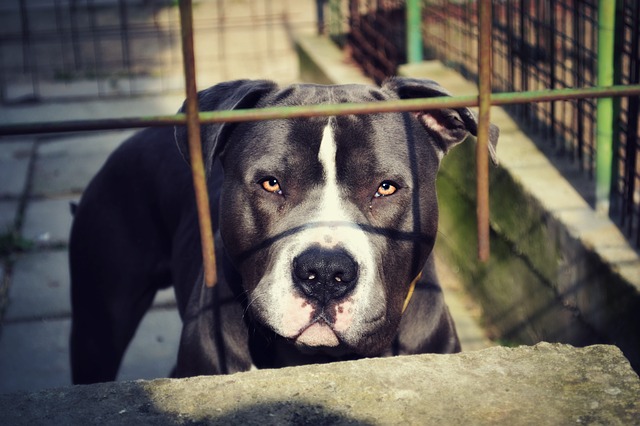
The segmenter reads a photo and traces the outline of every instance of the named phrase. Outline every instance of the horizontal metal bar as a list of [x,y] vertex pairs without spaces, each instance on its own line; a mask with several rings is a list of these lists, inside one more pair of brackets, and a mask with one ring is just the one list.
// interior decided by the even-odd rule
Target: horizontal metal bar
[[[380,102],[333,104],[264,108],[227,111],[218,111],[200,112],[200,123],[259,121],[305,117],[400,112],[448,108],[474,107],[478,105],[478,95],[465,96],[407,99]],[[35,122],[0,125],[0,135],[32,134],[41,133],[120,129],[164,126],[186,124],[185,114],[141,117],[87,120],[77,120],[50,122]],[[496,106],[537,102],[564,101],[579,99],[627,96],[640,96],[640,85],[619,85],[608,87],[594,87],[574,89],[561,89],[521,92],[495,93],[491,95],[491,105]]]

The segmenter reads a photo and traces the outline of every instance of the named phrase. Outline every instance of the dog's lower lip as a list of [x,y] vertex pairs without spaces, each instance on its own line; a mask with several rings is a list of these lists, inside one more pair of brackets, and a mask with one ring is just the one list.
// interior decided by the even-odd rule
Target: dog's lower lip
[[334,329],[322,319],[317,320],[312,322],[303,328],[301,332],[293,339],[296,344],[308,347],[335,347],[340,345],[340,341]]

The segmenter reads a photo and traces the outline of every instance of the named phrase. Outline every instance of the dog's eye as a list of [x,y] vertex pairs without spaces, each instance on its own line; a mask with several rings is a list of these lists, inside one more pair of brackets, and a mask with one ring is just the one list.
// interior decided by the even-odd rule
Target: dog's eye
[[383,181],[378,188],[374,196],[376,198],[389,196],[394,194],[397,190],[398,189],[396,184],[390,181]]
[[279,195],[282,195],[282,190],[280,185],[277,179],[273,177],[267,177],[263,179],[258,182],[265,191]]

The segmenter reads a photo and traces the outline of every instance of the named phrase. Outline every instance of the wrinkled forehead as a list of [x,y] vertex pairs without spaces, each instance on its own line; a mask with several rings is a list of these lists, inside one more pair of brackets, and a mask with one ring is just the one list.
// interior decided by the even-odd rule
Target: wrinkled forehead
[[[287,162],[294,166],[304,167],[313,159],[317,159],[322,140],[328,136],[332,137],[341,161],[371,161],[391,163],[398,163],[397,168],[406,163],[406,156],[416,148],[412,137],[414,124],[408,114],[396,113],[378,113],[374,114],[284,119],[261,122],[240,124],[234,134],[235,153],[241,155],[244,160],[254,162],[264,159]],[[311,85],[293,85],[276,92],[261,100],[257,107],[278,106],[296,106],[352,102],[368,102],[386,100],[389,96],[376,87],[357,85],[333,86]]]
[[256,107],[273,106],[290,106],[335,103],[357,103],[378,101],[397,98],[396,94],[387,92],[375,86],[350,84],[352,85],[332,85],[332,86],[312,84],[295,84],[286,87],[274,92],[269,95],[262,98]]
[[412,133],[408,128],[403,116],[397,113],[393,118],[389,114],[285,119],[243,125],[234,135],[229,152],[247,161],[256,161],[261,158],[278,159],[289,163],[297,159],[310,161],[318,156],[322,142],[330,138],[335,146],[336,154],[343,161],[361,161],[369,158],[384,159],[389,162],[396,158],[403,161],[418,148]]

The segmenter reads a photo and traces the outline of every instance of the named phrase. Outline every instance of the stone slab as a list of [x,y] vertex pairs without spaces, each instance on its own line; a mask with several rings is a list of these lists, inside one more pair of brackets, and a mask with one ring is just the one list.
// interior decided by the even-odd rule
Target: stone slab
[[[70,295],[68,261],[67,251],[37,251],[20,255],[14,263],[11,284],[9,290],[9,303],[4,319],[10,321],[30,320],[64,316],[70,313]],[[0,346],[4,342],[0,340]]]
[[371,84],[371,80],[364,75],[362,71],[355,67],[346,54],[338,49],[334,44],[323,37],[318,37],[317,35],[303,34],[297,33],[294,41],[299,59],[300,77],[302,81],[323,84],[347,84],[351,83],[366,84]]
[[51,320],[11,323],[4,323],[2,329],[2,338],[0,342],[0,393],[19,391],[31,391],[54,387],[71,385],[69,369],[68,341],[70,329],[70,319],[56,319]]
[[17,198],[21,196],[25,189],[29,164],[34,141],[27,138],[16,139],[14,138],[10,140],[0,139],[0,198]]
[[640,417],[640,381],[618,349],[611,346],[595,346],[579,349],[568,346],[543,343],[533,347],[507,348],[500,347],[453,355],[425,355],[365,360],[243,373],[233,375],[114,383],[54,389],[32,394],[0,395],[0,411],[8,424],[19,425],[46,424],[50,425],[131,424],[142,425],[209,424],[216,425],[349,424],[385,425],[400,424],[438,425],[449,424],[498,425],[528,424],[535,425],[586,424],[634,425]]
[[118,381],[169,377],[177,358],[178,349],[182,327],[182,323],[176,309],[156,309],[148,312],[137,331],[124,357],[122,366],[118,374]]
[[77,196],[75,197],[65,197],[53,199],[49,199],[31,200],[27,206],[22,229],[22,236],[27,239],[32,240],[39,245],[45,245],[67,243],[68,241],[72,220],[72,215],[70,209],[70,203],[78,200]]
[[18,211],[19,205],[18,201],[0,201],[0,234],[3,234],[13,229],[17,215]]
[[455,268],[448,264],[443,257],[438,255],[438,253],[434,253],[437,273],[445,298],[446,303],[450,313],[454,320],[456,329],[461,345],[462,351],[474,351],[497,345],[489,339],[485,331],[479,326],[481,314],[474,301],[473,303],[465,293],[461,278]]
[[168,94],[161,96],[145,96],[133,98],[123,98],[105,99],[77,102],[62,101],[58,102],[48,102],[36,105],[20,104],[0,107],[0,124],[25,123],[72,120],[120,118],[125,117],[139,117],[143,110],[145,115],[153,115],[172,114],[176,112],[184,100],[184,93],[178,94]]
[[134,130],[124,131],[89,133],[52,140],[40,144],[38,148],[33,177],[31,192],[32,196],[51,196],[81,193],[106,160],[110,153],[126,139],[135,132]]
[[[68,252],[64,250],[47,250],[27,253],[18,256],[12,268],[12,278],[9,293],[9,304],[4,319],[12,322],[50,318],[54,317],[69,316],[71,311],[70,300],[70,281],[68,263]],[[166,309],[176,307],[173,289],[169,288],[158,292],[154,301],[154,306]]]
[[[4,323],[0,343],[0,393],[20,391],[33,391],[71,385],[68,344],[71,322],[68,318]],[[181,328],[181,323],[176,310],[172,309],[151,310],[143,320],[124,358],[119,377],[122,380],[167,377],[175,364]]]
[[154,299],[153,306],[159,308],[163,308],[176,307],[176,301],[174,292],[173,287],[172,287],[158,291]]

